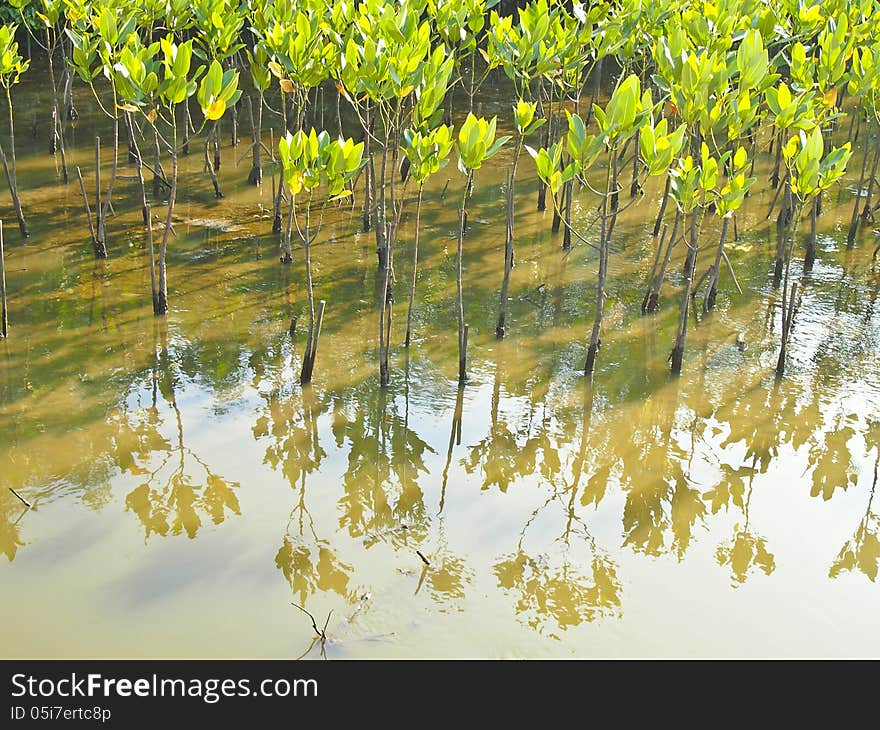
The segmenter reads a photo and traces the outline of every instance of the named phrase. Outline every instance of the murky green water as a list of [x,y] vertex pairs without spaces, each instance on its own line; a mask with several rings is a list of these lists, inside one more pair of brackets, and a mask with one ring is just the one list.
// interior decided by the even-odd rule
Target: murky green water
[[[502,177],[509,151],[478,173],[464,260],[471,383],[458,391],[455,310],[455,203],[464,180],[451,165],[432,182],[425,198],[415,340],[409,354],[402,347],[414,212],[404,216],[397,254],[392,387],[379,390],[375,239],[359,232],[359,210],[334,210],[313,253],[317,296],[328,304],[312,388],[297,385],[304,334],[287,335],[289,319],[306,311],[302,252],[284,269],[270,228],[271,186],[249,189],[224,130],[221,202],[212,198],[198,145],[185,160],[169,263],[171,312],[154,319],[134,181],[120,180],[108,229],[110,260],[94,262],[77,185],[61,185],[46,147],[47,125],[38,118],[36,139],[30,136],[31,115],[48,107],[34,80],[17,93],[20,185],[33,236],[20,242],[4,193],[11,338],[0,346],[0,655],[7,657],[288,657],[321,655],[309,621],[291,602],[328,621],[328,657],[878,655],[880,505],[875,497],[880,443],[880,323],[875,312],[880,276],[870,263],[875,239],[866,229],[855,252],[843,250],[852,192],[845,186],[826,200],[817,265],[804,282],[787,379],[773,383],[779,324],[779,295],[769,286],[776,227],[764,218],[772,195],[764,184],[739,216],[740,240],[730,246],[744,296],[723,276],[718,309],[691,329],[682,378],[666,376],[677,309],[680,261],[674,264],[657,317],[637,315],[655,243],[649,234],[661,190],[652,185],[646,198],[622,213],[614,246],[603,344],[592,388],[580,376],[593,303],[597,256],[582,245],[565,254],[546,214],[535,212],[532,163],[523,159],[518,187],[516,251],[507,340],[493,337],[503,256]],[[94,118],[84,97],[67,152],[91,185]],[[586,194],[574,216],[584,226],[596,215]],[[12,486],[35,505],[27,512],[7,488]],[[500,101],[484,104],[483,113],[507,114]],[[734,343],[739,331],[750,345],[743,353]],[[707,223],[703,240],[714,243],[717,231]]]

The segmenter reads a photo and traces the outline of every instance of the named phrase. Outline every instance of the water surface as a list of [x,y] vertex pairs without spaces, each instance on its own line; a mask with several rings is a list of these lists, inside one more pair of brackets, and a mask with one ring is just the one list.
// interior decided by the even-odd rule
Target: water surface
[[[20,185],[33,236],[19,241],[4,197],[11,337],[0,346],[0,651],[4,657],[320,657],[304,607],[328,625],[328,657],[877,656],[880,509],[875,496],[880,452],[880,326],[875,310],[880,276],[871,261],[874,235],[866,228],[854,252],[844,248],[853,190],[845,185],[826,197],[816,268],[803,279],[788,376],[775,383],[780,301],[770,283],[776,228],[765,216],[772,197],[762,159],[759,188],[738,217],[739,240],[729,245],[743,296],[723,274],[717,310],[691,325],[682,378],[666,375],[678,307],[681,261],[674,259],[657,316],[637,314],[656,243],[649,234],[662,190],[656,183],[621,215],[614,243],[602,346],[592,386],[581,376],[593,306],[597,254],[582,244],[565,253],[546,213],[536,212],[532,162],[523,158],[517,189],[517,238],[506,340],[493,337],[503,257],[502,183],[509,150],[478,172],[465,249],[466,317],[470,325],[469,384],[458,390],[455,302],[456,201],[464,181],[452,163],[426,188],[415,334],[409,353],[402,346],[412,246],[413,207],[404,215],[397,249],[391,387],[378,388],[378,320],[375,239],[359,231],[359,209],[333,208],[313,252],[316,295],[328,303],[312,387],[298,386],[305,306],[302,251],[284,268],[271,229],[271,179],[254,191],[224,129],[221,202],[212,198],[198,143],[185,161],[169,259],[170,313],[154,319],[134,181],[120,179],[108,228],[109,260],[93,260],[78,187],[60,183],[40,117],[31,137],[31,115],[47,105],[33,73],[17,92]],[[92,188],[94,130],[108,140],[109,128],[84,95],[76,128],[68,128],[68,155]],[[573,216],[583,230],[595,219],[594,200],[583,193]],[[508,115],[502,100],[484,102],[482,113]],[[702,240],[714,244],[719,226],[709,219]],[[286,331],[293,316],[301,323],[293,340]],[[34,503],[28,512],[7,487]]]

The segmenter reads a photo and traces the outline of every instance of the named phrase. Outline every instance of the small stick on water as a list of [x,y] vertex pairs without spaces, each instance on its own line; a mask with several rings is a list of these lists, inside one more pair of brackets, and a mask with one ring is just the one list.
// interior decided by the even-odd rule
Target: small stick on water
[[416,551],[417,555],[421,558],[425,565],[430,567],[430,563],[428,560],[421,551],[417,549]]
[[9,489],[29,510],[32,506],[32,504],[22,496],[14,489],[10,486]]
[[98,246],[96,232],[92,220],[92,215],[83,179],[81,173],[80,167],[76,165],[76,170],[81,192],[83,198],[90,234],[94,248],[97,249]]
[[308,610],[296,603],[292,602],[291,604],[307,615],[310,619],[314,630],[317,636],[323,640],[326,640],[326,628],[329,623],[331,611],[328,615],[327,620],[325,623],[324,630],[319,630],[314,616]]
[[729,270],[730,274],[739,294],[743,296],[743,291],[738,281],[731,263],[726,252],[722,250],[722,256]]

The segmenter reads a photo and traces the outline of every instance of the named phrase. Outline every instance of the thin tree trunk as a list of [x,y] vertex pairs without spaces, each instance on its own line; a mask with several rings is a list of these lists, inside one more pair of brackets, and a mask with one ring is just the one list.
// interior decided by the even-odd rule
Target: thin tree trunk
[[261,186],[263,178],[263,173],[261,161],[261,134],[262,120],[263,98],[259,93],[257,103],[257,112],[255,116],[251,114],[253,122],[252,129],[252,166],[248,176],[248,183],[255,186]]
[[45,32],[51,93],[51,126],[49,152],[52,156],[60,151],[62,173],[62,177],[65,184],[69,183],[69,178],[66,160],[66,154],[63,136],[63,129],[58,111],[57,88],[54,70],[53,48],[50,44],[50,35],[47,27]]
[[680,376],[682,365],[687,333],[689,311],[694,274],[696,267],[696,255],[698,240],[698,209],[695,208],[691,215],[689,243],[689,252],[693,253],[689,260],[689,266],[685,272],[685,287],[682,293],[676,339],[671,355],[671,374]]
[[[665,253],[659,268],[655,265],[648,283],[642,303],[642,313],[655,312],[659,309],[659,295],[668,265],[678,234],[681,217],[681,213],[677,208],[670,237],[666,240]],[[657,258],[658,260],[664,243],[665,229],[658,246]]]
[[785,186],[783,198],[783,204],[777,219],[777,248],[774,266],[774,271],[773,284],[774,288],[778,288],[783,276],[785,252],[785,242],[788,231],[792,221],[792,214],[793,198],[790,181]]
[[509,284],[513,251],[513,222],[514,180],[515,172],[512,168],[508,174],[508,179],[506,203],[506,210],[507,216],[505,242],[504,267],[504,273],[500,295],[498,320],[496,326],[496,336],[499,340],[504,338],[506,330],[506,318]]
[[13,115],[13,107],[9,88],[7,85],[6,92],[9,121],[10,155],[11,165],[11,171],[1,145],[0,147],[0,155],[11,194],[18,222],[21,235],[25,238],[29,237],[29,232],[25,220],[18,194],[17,183],[16,155],[15,150],[15,137]]
[[101,190],[101,166],[100,153],[101,151],[100,138],[96,136],[95,147],[95,165],[96,169],[95,178],[95,212],[96,220],[95,243],[95,254],[96,258],[107,258],[107,254],[104,219],[104,210],[102,205]]
[[[551,137],[551,128],[553,121],[553,97],[552,92],[553,88],[551,84],[551,89],[548,98],[548,103],[546,117],[547,121],[545,125],[544,140],[544,147],[549,149]],[[547,187],[543,182],[539,182],[537,197],[537,211],[546,211],[546,199]],[[539,89],[539,95],[542,93]],[[541,88],[544,87],[542,82]]]
[[239,144],[238,127],[238,110],[239,102],[235,102],[231,108],[231,120],[232,118],[230,143],[232,148],[236,148]]
[[362,232],[369,232],[372,228],[372,207],[373,203],[372,198],[373,176],[374,169],[371,148],[371,110],[368,103],[365,112],[364,145],[364,159],[366,162],[366,167],[364,177],[364,182],[365,186],[362,225]]
[[[273,186],[273,225],[272,227],[273,233],[282,233],[282,204],[284,192],[284,178],[283,169],[279,160],[277,165],[273,166],[272,180]],[[275,184],[275,174],[276,168],[279,174],[279,181],[276,191]],[[270,128],[270,140],[274,148],[274,139],[272,130]]]
[[819,203],[818,197],[813,202],[810,211],[810,220],[811,226],[810,231],[810,235],[808,239],[804,262],[804,271],[808,272],[812,271],[816,257],[817,247],[817,219]]
[[388,140],[383,144],[382,154],[381,173],[379,184],[378,197],[376,201],[376,226],[375,234],[377,246],[376,250],[377,254],[378,266],[381,270],[385,268],[387,259],[387,212],[386,189],[386,182],[388,158]]
[[457,244],[456,276],[457,288],[458,349],[459,353],[459,384],[463,385],[467,379],[466,370],[467,330],[464,320],[462,271],[463,244],[466,222],[466,213],[465,209],[467,198],[467,191],[473,180],[473,171],[469,171],[459,211],[459,228]]
[[149,224],[150,217],[149,207],[146,198],[145,186],[143,174],[143,161],[138,143],[136,139],[136,129],[130,112],[126,112],[126,120],[130,142],[137,174],[142,211],[142,215],[145,226]]
[[167,267],[166,262],[168,242],[172,226],[172,219],[178,184],[178,156],[176,147],[177,143],[176,124],[174,130],[172,154],[172,179],[165,224],[159,254],[159,279],[157,305],[153,312],[158,315],[167,313],[168,307],[167,278]]
[[671,177],[667,173],[664,191],[657,217],[653,229],[652,236],[655,237],[659,234],[667,206],[671,190]]
[[638,179],[640,156],[640,132],[637,131],[634,140],[634,150],[631,185],[630,190],[630,197],[635,198],[638,194],[641,188]]
[[158,312],[159,304],[156,271],[154,244],[151,213],[149,204],[147,204],[145,209],[146,213],[147,238],[149,261],[151,292],[151,300],[154,313]]
[[595,310],[593,323],[584,371],[587,378],[594,373],[596,356],[601,345],[600,334],[605,301],[605,287],[607,275],[608,255],[610,231],[613,226],[613,218],[616,213],[611,196],[612,186],[612,180],[616,181],[616,150],[612,150],[610,159],[606,169],[605,189],[602,204],[599,262]]
[[850,249],[854,248],[855,239],[858,228],[858,218],[866,172],[869,154],[866,152],[863,158],[863,162],[857,188],[856,187],[855,197],[851,219],[846,241],[847,248]]
[[118,168],[119,125],[119,117],[117,109],[117,99],[115,85],[113,89],[114,114],[113,121],[113,154],[111,172],[107,190],[105,202],[101,205],[100,195],[96,204],[102,209],[101,218],[102,226],[106,227],[106,220],[108,213],[113,212],[112,201],[112,195],[115,184]]
[[77,166],[76,170],[80,189],[84,204],[90,235],[92,241],[93,249],[96,258],[102,258],[99,252],[99,248],[94,226],[92,220],[92,215],[87,193],[85,187],[79,166]]
[[163,177],[161,174],[161,155],[158,132],[154,125],[153,128],[153,168],[152,189],[154,198],[160,196]]
[[567,251],[571,249],[571,221],[573,194],[574,179],[567,181],[564,187],[566,193],[565,198],[565,214],[564,212],[565,225],[563,233],[563,250]]
[[204,150],[204,162],[209,174],[214,190],[215,197],[219,199],[224,197],[220,187],[218,178],[216,173],[215,164],[212,162],[210,152],[214,136],[218,131],[218,120],[215,120],[210,132],[206,136]]
[[[501,340],[505,336],[506,328],[506,321],[507,299],[511,271],[514,266],[514,238],[515,222],[514,218],[515,202],[515,182],[519,156],[522,148],[522,138],[515,149],[512,165],[508,179],[506,206],[505,252],[504,273],[500,298],[498,320],[496,326],[496,337]],[[570,232],[566,228],[566,237],[570,239]],[[570,216],[566,215],[566,221],[570,224]]]
[[[280,262],[285,265],[290,265],[292,262],[292,251],[291,240],[294,218],[294,202],[292,196],[288,213],[287,224],[282,236],[282,244],[283,248]],[[279,185],[284,185],[282,180]]]
[[190,129],[192,128],[191,117],[189,106],[189,100],[187,99],[182,102],[184,113],[184,120],[183,139],[181,147],[182,154],[186,156],[190,153],[189,144],[189,139]]
[[415,230],[413,250],[412,272],[411,285],[407,318],[405,341],[405,347],[409,348],[411,340],[411,329],[412,315],[415,297],[417,278],[418,256],[420,221],[420,213],[422,200],[423,184],[420,184],[417,196],[415,220]]
[[[309,196],[306,211],[306,224],[304,230],[303,242],[305,263],[307,295],[308,301],[309,325],[307,341],[299,383],[303,384],[311,382],[313,370],[313,354],[316,345],[315,316],[315,311],[310,251],[311,239],[310,213],[311,203],[311,196]],[[291,211],[295,203],[291,197]]]
[[866,225],[873,217],[873,209],[872,202],[873,192],[876,181],[876,177],[878,169],[878,163],[880,163],[880,139],[879,137],[875,147],[875,152],[865,197],[865,202],[861,217],[861,221],[862,225]]
[[773,169],[770,180],[771,189],[776,189],[779,184],[779,179],[781,159],[782,143],[782,132],[780,131],[773,136],[776,143],[775,160]]
[[795,309],[795,299],[797,292],[797,282],[793,283],[789,292],[789,283],[790,269],[793,249],[796,243],[802,208],[802,204],[796,204],[793,213],[793,221],[790,239],[786,248],[785,267],[782,297],[781,328],[781,338],[780,351],[777,363],[776,372],[777,379],[782,378],[785,372],[787,348],[793,322]]
[[706,296],[703,305],[703,310],[704,314],[713,309],[716,301],[718,284],[720,273],[720,268],[728,231],[730,220],[727,216],[722,219],[722,227],[718,246],[716,252],[716,256],[710,273]]
[[222,119],[215,120],[213,139],[213,165],[216,174],[221,168],[221,147],[220,143],[221,137],[221,125]]

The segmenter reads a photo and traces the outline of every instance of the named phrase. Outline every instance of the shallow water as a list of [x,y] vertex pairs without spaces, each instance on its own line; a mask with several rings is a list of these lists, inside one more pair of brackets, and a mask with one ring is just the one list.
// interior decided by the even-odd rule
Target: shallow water
[[[93,261],[77,183],[63,186],[46,151],[44,122],[30,135],[32,111],[47,108],[33,72],[16,92],[20,187],[33,236],[19,241],[7,195],[3,196],[11,336],[0,348],[0,653],[6,657],[318,657],[310,621],[292,602],[328,622],[328,657],[759,656],[878,655],[880,508],[875,497],[880,446],[880,327],[875,311],[880,276],[870,263],[875,239],[866,228],[855,251],[844,251],[852,191],[846,185],[826,198],[816,267],[804,278],[787,378],[773,380],[779,329],[779,294],[770,286],[776,227],[764,218],[772,196],[764,181],[738,217],[740,239],[729,246],[743,296],[724,272],[716,311],[690,328],[682,378],[666,375],[678,305],[680,259],[672,264],[658,316],[637,315],[655,244],[649,233],[662,189],[652,180],[645,198],[622,212],[614,242],[602,348],[591,388],[581,376],[593,306],[597,255],[581,244],[566,255],[546,213],[537,213],[532,163],[523,157],[517,188],[517,241],[506,340],[494,339],[503,254],[502,184],[510,150],[478,172],[464,251],[470,383],[458,391],[455,312],[455,203],[464,182],[452,163],[425,189],[415,339],[408,354],[402,345],[412,249],[413,205],[404,216],[397,250],[391,388],[378,389],[376,265],[374,235],[359,233],[359,208],[331,210],[313,252],[316,296],[328,302],[312,388],[297,385],[304,330],[287,335],[290,318],[306,312],[302,251],[284,268],[271,229],[271,168],[262,191],[247,187],[224,121],[221,201],[212,199],[198,141],[184,164],[169,260],[169,316],[153,318],[135,182],[118,181],[105,261]],[[104,176],[109,171],[108,128],[83,95],[76,129],[68,129],[69,158],[93,188],[92,142],[96,123],[105,139]],[[581,195],[574,217],[583,228],[596,216],[589,194]],[[483,114],[507,114],[501,100],[483,103]],[[713,245],[718,225],[708,220],[701,240]],[[26,511],[7,487],[15,489],[35,505]],[[750,346],[743,352],[734,343],[740,331]]]

